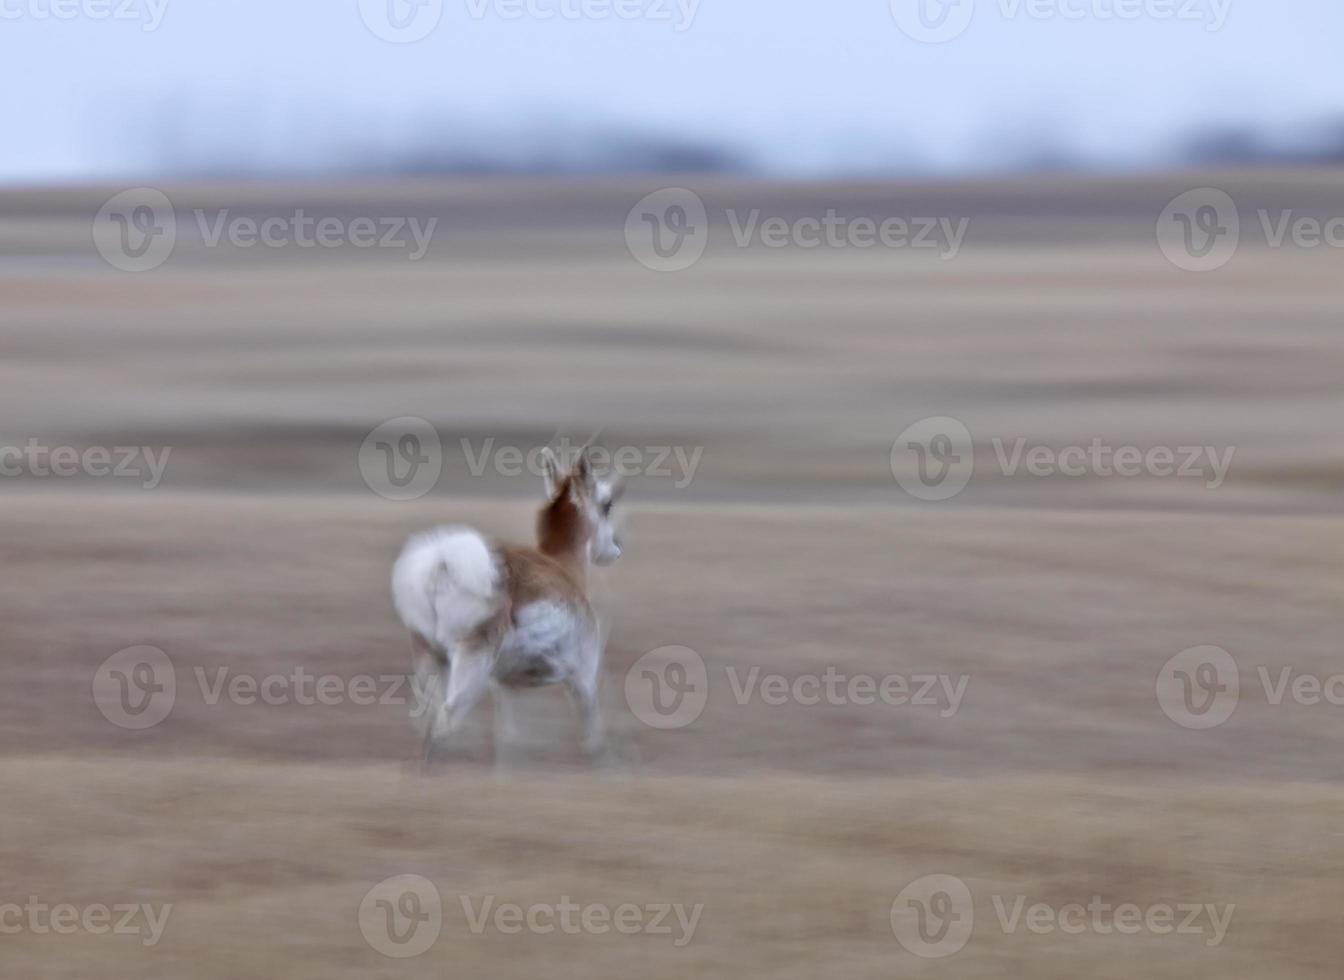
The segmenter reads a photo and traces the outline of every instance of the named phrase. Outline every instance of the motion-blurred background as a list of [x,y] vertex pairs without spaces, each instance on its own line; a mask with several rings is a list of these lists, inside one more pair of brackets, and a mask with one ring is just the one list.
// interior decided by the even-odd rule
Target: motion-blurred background
[[[1324,0],[842,0],[832,3],[695,0],[0,0],[5,139],[0,144],[0,769],[0,961],[18,977],[744,976],[1336,977],[1340,955],[1339,629],[1344,313],[1344,79],[1335,68],[1344,10]],[[573,716],[556,690],[532,694],[519,756],[497,773],[487,705],[427,779],[415,773],[406,641],[386,593],[390,562],[413,529],[454,521],[526,540],[541,492],[535,450],[596,439],[628,477],[626,555],[594,581],[610,629],[606,698],[622,761],[596,774],[578,757]],[[588,908],[701,906],[694,930],[505,928],[482,904],[554,907],[568,899]],[[50,926],[38,906],[142,906],[167,917],[160,936]],[[1093,901],[1140,910],[1138,930],[1116,928],[1114,913],[1068,913]],[[701,710],[662,717],[651,676]],[[1210,910],[1179,930],[1152,911],[1188,905]]]
[[146,176],[303,178],[340,175],[567,174],[691,171],[798,177],[937,175],[1032,170],[1127,170],[1213,162],[1338,161],[1344,153],[1344,82],[1334,70],[1344,11],[1329,0],[850,0],[821,5],[795,0],[378,0],[289,0],[7,0],[3,9],[8,136],[0,153],[0,178],[31,183]]

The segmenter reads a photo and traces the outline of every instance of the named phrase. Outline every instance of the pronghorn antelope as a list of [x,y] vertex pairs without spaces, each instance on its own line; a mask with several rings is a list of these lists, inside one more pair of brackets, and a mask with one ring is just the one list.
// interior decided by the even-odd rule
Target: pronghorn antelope
[[489,689],[495,696],[497,754],[509,735],[511,692],[523,688],[562,683],[576,703],[584,726],[584,749],[592,756],[604,750],[606,737],[598,697],[603,644],[599,623],[588,598],[588,566],[611,564],[622,554],[611,513],[622,489],[618,481],[597,478],[587,449],[581,453],[572,471],[562,476],[556,456],[548,449],[541,454],[547,501],[538,514],[536,549],[497,543],[466,526],[445,526],[411,537],[395,564],[392,579],[393,602],[410,635],[419,688],[429,700],[424,720],[423,764],[428,762],[439,729],[452,734]]

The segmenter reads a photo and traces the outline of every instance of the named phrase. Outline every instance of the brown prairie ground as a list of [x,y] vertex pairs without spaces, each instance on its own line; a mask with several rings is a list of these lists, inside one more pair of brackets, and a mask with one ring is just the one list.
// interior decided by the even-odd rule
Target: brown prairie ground
[[[1171,267],[1152,240],[1165,201],[1191,185],[1225,185],[1245,207],[1344,213],[1344,180],[1308,173],[1292,178],[1212,175],[1136,183],[809,187],[718,185],[702,190],[717,224],[704,260],[681,274],[650,273],[623,250],[624,213],[648,188],[445,186],[172,190],[184,231],[169,264],[141,277],[109,270],[88,247],[88,221],[110,190],[9,196],[0,226],[0,445],[171,447],[162,484],[149,492],[122,478],[6,477],[0,633],[0,903],[172,905],[161,940],[24,930],[0,935],[4,975],[60,978],[569,976],[1336,977],[1342,954],[1341,706],[1271,696],[1279,680],[1340,674],[1343,294],[1334,255],[1247,243],[1227,268],[1200,277]],[[702,451],[696,471],[631,481],[626,557],[596,581],[611,627],[606,698],[623,761],[595,775],[576,758],[574,722],[557,691],[529,694],[527,736],[502,774],[493,771],[487,706],[429,779],[414,773],[415,738],[401,704],[299,703],[294,677],[371,678],[380,701],[407,667],[406,647],[387,595],[388,566],[410,530],[448,520],[526,538],[540,481],[499,467],[493,450],[604,430],[606,445]],[[438,215],[441,229],[423,263],[381,253],[208,249],[192,237],[195,207],[257,214]],[[969,216],[966,244],[954,261],[920,254],[736,249],[720,215],[760,207],[765,213]],[[995,451],[1021,437],[1033,444],[1235,447],[1228,479],[1006,476]],[[704,906],[689,943],[661,933],[470,930],[468,904],[556,905],[565,898],[584,906]],[[934,414],[960,418],[975,436],[975,476],[963,495],[940,504],[914,501],[891,478],[891,444],[908,424]],[[374,425],[407,414],[430,419],[443,440],[444,472],[434,492],[409,504],[381,499],[360,479],[359,446]],[[643,726],[624,700],[625,673],[645,652],[671,644],[696,649],[709,668],[708,704],[694,724],[669,732]],[[1158,672],[1180,650],[1223,646],[1240,666],[1241,697],[1225,725],[1197,732],[1171,722],[1155,697]],[[143,643],[169,655],[178,687],[170,717],[145,732],[114,727],[94,703],[93,675],[111,653]],[[967,682],[958,704],[769,704],[747,679],[776,673],[790,682],[829,670],[846,678],[933,675]],[[897,942],[890,912],[904,886],[929,873],[959,877],[972,895],[974,934],[952,957],[921,960]],[[443,901],[438,942],[416,959],[387,959],[364,937],[359,908],[372,886],[403,873],[428,878]],[[1195,931],[1005,927],[1015,905],[1059,910],[1096,899],[1109,905],[1235,907],[1220,939],[1203,914]],[[212,693],[236,677],[278,679],[276,704]]]

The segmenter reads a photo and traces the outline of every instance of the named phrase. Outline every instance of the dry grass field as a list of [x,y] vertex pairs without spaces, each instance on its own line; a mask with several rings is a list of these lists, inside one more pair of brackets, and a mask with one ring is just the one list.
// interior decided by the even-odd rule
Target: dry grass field
[[[1338,977],[1344,880],[1341,706],[1311,688],[1341,673],[1344,290],[1333,250],[1270,249],[1251,235],[1225,269],[1201,275],[1175,269],[1153,241],[1156,216],[1176,193],[1209,183],[1229,190],[1243,207],[1344,215],[1344,178],[1307,173],[997,184],[802,186],[714,184],[701,189],[715,226],[705,258],[683,273],[654,273],[632,260],[621,237],[627,211],[651,186],[508,184],[167,188],[183,228],[170,262],[140,276],[110,269],[90,246],[90,222],[112,187],[0,196],[0,446],[170,449],[161,480],[22,472],[0,478],[0,558],[0,958],[5,976],[72,978],[688,977]],[[695,472],[635,477],[626,496],[626,555],[595,582],[610,627],[606,695],[620,761],[593,771],[578,757],[576,724],[558,691],[530,693],[526,739],[496,768],[488,705],[424,777],[403,697],[408,649],[386,592],[391,561],[412,529],[454,521],[525,539],[541,482],[488,454],[600,431],[605,446],[700,453]],[[194,233],[193,209],[262,216],[299,208],[313,215],[439,217],[439,230],[423,262],[381,251],[209,248]],[[724,210],[791,216],[851,214],[968,217],[970,230],[955,260],[909,251],[734,248]],[[994,442],[1078,445],[1235,449],[1226,479],[1005,474]],[[941,503],[914,499],[892,477],[892,442],[928,416],[956,417],[974,434],[974,475],[964,493]],[[361,446],[372,428],[403,415],[428,419],[442,439],[443,472],[432,492],[407,503],[383,498],[361,476]],[[709,672],[704,713],[679,730],[649,728],[626,701],[626,674],[645,653],[669,645],[696,650]],[[1168,718],[1156,693],[1164,663],[1202,644],[1225,648],[1240,667],[1240,697],[1225,724],[1195,731]],[[165,652],[177,687],[169,716],[144,731],[111,724],[94,690],[100,664],[140,644]],[[891,913],[907,884],[936,873],[965,883],[970,941],[944,959],[915,956]],[[700,907],[693,930],[510,929],[471,923],[482,904],[553,907],[568,900],[588,909]],[[436,941],[415,958],[385,956],[365,896],[398,875],[422,875],[440,898]],[[946,679],[930,703],[832,703],[741,689],[755,676]],[[17,906],[171,905],[159,937],[45,929]],[[1195,905],[1228,916],[1224,935],[1205,913],[1190,930],[1069,917],[1094,899],[1110,908]],[[325,703],[297,697],[294,677],[327,678],[339,692]],[[271,699],[227,694],[238,678],[274,682]],[[370,678],[374,704],[353,697],[356,678]]]

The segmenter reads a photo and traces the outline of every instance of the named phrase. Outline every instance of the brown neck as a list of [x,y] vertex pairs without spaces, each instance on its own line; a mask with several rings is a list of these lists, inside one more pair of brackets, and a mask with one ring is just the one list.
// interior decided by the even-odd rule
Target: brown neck
[[582,579],[586,572],[587,534],[583,517],[577,506],[570,498],[569,488],[567,484],[561,488],[556,498],[541,510],[538,516],[537,534],[539,551],[563,564]]

